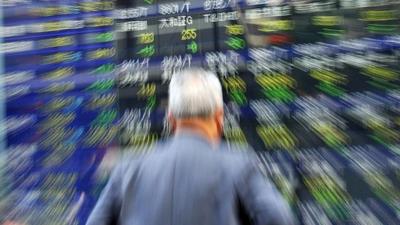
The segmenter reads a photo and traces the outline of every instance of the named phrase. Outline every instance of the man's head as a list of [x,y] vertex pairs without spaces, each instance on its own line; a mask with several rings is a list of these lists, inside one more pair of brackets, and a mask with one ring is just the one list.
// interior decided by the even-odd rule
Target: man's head
[[176,74],[172,77],[169,88],[169,95],[168,118],[171,125],[174,131],[178,132],[183,129],[190,129],[201,133],[213,141],[218,141],[222,135],[223,121],[223,103],[222,88],[217,76],[210,72],[198,68],[194,69],[187,69]]

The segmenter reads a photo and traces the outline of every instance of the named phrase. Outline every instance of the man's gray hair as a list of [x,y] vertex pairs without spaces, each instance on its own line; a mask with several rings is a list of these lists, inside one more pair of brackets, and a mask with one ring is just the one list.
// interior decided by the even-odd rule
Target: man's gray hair
[[179,72],[173,75],[169,87],[169,102],[168,111],[176,118],[206,117],[211,116],[218,109],[223,107],[223,101],[222,88],[218,78],[214,73],[198,68],[190,68]]

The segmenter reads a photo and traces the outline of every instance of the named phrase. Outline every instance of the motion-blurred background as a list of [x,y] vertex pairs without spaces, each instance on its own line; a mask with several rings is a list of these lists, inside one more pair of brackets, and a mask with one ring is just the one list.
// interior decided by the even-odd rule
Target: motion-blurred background
[[308,225],[327,224],[400,225],[400,0],[193,0],[189,1],[157,0],[1,0],[0,15],[0,120],[0,222],[13,221],[26,225],[41,225],[84,224],[107,178],[107,173],[119,155],[125,152],[148,152],[156,141],[169,136],[169,130],[164,121],[168,81],[173,72],[189,66],[201,66],[217,72],[223,85],[226,104],[225,138],[234,149],[250,145],[258,154],[261,166],[290,203],[302,223]]

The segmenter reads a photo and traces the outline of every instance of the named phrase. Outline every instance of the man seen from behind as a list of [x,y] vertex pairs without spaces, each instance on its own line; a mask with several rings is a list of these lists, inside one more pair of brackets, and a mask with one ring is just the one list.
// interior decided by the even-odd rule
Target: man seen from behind
[[174,75],[170,81],[169,92],[168,119],[174,134],[169,140],[158,144],[150,154],[126,158],[116,166],[93,211],[88,220],[87,225],[108,225],[113,224],[128,225],[242,225],[238,209],[243,208],[253,224],[260,225],[291,225],[296,223],[289,207],[275,187],[261,174],[252,157],[247,154],[227,151],[221,140],[223,129],[223,101],[221,84],[215,74],[199,69],[188,69]]

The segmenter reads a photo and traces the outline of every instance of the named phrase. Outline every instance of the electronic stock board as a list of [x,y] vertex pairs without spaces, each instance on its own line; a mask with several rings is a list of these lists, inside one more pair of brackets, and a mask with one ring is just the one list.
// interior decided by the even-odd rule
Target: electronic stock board
[[112,11],[114,7],[113,1],[86,1],[6,0],[0,2],[3,17],[0,32],[2,40],[0,49],[4,66],[1,78],[4,87],[6,115],[5,123],[7,148],[5,150],[5,164],[1,167],[5,175],[2,179],[2,188],[1,221],[17,221],[23,224],[83,224],[95,201],[100,183],[92,177],[107,149],[115,145],[113,140],[117,130],[117,118],[116,95],[112,73],[115,55]]
[[398,140],[400,136],[398,103],[399,79],[399,1],[306,1],[264,0],[156,1],[152,0],[122,1],[116,3],[115,25],[119,88],[120,144],[126,147],[126,151],[147,151],[156,141],[169,135],[165,120],[168,81],[173,73],[188,66],[200,66],[215,72],[223,84],[225,104],[225,121],[224,138],[234,150],[238,146],[251,146],[257,153],[263,168],[289,202],[303,224],[398,224],[399,212],[399,164]]
[[233,148],[237,146],[251,146],[257,153],[265,171],[291,204],[302,224],[379,224],[398,224],[400,211],[399,130],[400,2],[387,0],[323,0],[319,1],[305,0],[208,0],[202,1],[134,0],[100,1],[2,0],[3,17],[1,50],[3,54],[4,70],[2,76],[6,91],[7,163],[7,178],[0,184],[9,189],[5,193],[10,201],[2,209],[1,216],[6,219],[21,218],[28,224],[69,224],[83,224],[101,189],[101,181],[93,179],[94,173],[107,150],[115,147],[124,151],[147,151],[158,140],[169,136],[165,121],[168,81],[173,73],[189,66],[201,66],[213,71],[218,75],[223,86],[226,112],[224,137]]

